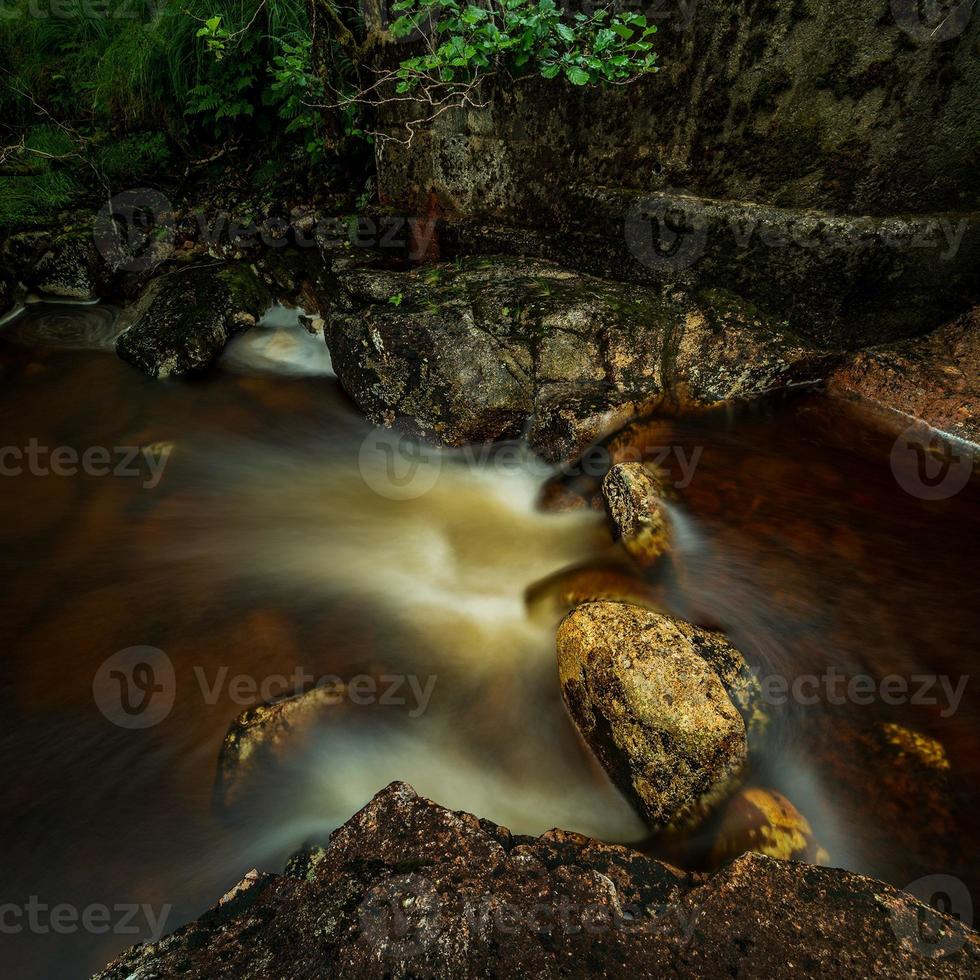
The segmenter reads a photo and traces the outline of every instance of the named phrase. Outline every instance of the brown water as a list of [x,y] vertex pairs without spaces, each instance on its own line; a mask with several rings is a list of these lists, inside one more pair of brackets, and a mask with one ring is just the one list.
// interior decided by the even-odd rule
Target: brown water
[[[338,825],[392,778],[403,778],[434,799],[534,834],[556,825],[614,840],[642,840],[643,828],[582,749],[564,713],[554,673],[554,618],[528,615],[526,589],[564,567],[619,561],[600,515],[588,509],[560,515],[537,512],[533,502],[548,471],[518,448],[504,457],[423,449],[409,479],[387,480],[386,440],[357,416],[309,339],[292,329],[255,331],[234,345],[220,370],[194,383],[152,383],[110,354],[112,310],[38,310],[0,329],[0,429],[5,447],[107,447],[155,447],[135,476],[9,474],[0,478],[4,642],[2,646],[3,903],[147,904],[156,916],[171,902],[166,930],[194,917],[253,866],[277,871],[292,849]],[[980,522],[976,481],[947,500],[925,501],[903,490],[888,459],[891,445],[852,411],[804,396],[757,413],[687,420],[658,430],[681,488],[671,511],[679,544],[676,574],[654,582],[665,608],[724,628],[763,672],[794,676],[835,666],[872,673],[970,675],[980,628],[976,567]],[[979,698],[969,682],[954,713],[913,705],[835,709],[865,720],[872,714],[918,726],[942,739],[952,759],[962,853],[940,868],[882,838],[874,810],[842,799],[801,733],[820,706],[776,711],[777,738],[754,778],[783,790],[806,812],[833,862],[904,883],[925,870],[955,875],[973,887]],[[371,673],[379,668],[433,685],[424,709],[346,711],[303,750],[275,793],[253,795],[231,816],[212,809],[215,764],[223,735],[244,706],[218,678]],[[132,646],[158,647],[174,667],[173,705],[159,724],[130,730],[106,716],[101,665],[116,652]],[[0,935],[10,976],[84,977],[141,935],[81,930]],[[689,483],[679,462],[698,460]]]

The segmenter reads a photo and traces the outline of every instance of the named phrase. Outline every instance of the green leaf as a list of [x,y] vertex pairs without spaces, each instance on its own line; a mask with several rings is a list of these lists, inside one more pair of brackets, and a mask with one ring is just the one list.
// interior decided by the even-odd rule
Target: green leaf
[[578,67],[573,66],[566,69],[566,76],[571,83],[578,86],[586,85],[590,80],[590,76],[588,72]]

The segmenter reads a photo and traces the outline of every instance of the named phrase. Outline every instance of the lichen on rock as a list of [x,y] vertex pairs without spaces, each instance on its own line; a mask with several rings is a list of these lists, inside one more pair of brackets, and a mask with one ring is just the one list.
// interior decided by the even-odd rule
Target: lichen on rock
[[374,267],[370,258],[332,259],[340,293],[328,311],[325,337],[339,381],[366,415],[376,423],[410,422],[417,433],[453,445],[526,436],[532,448],[551,462],[574,458],[596,440],[616,430],[635,415],[675,399],[710,401],[755,394],[782,383],[821,379],[826,367],[826,353],[803,345],[729,295],[723,303],[578,274],[549,262],[500,256],[476,256],[401,272]]

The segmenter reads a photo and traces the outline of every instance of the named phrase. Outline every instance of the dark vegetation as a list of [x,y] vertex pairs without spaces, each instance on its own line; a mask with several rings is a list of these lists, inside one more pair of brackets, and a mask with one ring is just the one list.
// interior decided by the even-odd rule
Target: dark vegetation
[[313,186],[326,187],[340,176],[354,193],[369,185],[371,141],[389,137],[374,127],[379,103],[416,100],[405,121],[407,135],[448,109],[478,105],[483,80],[502,73],[562,78],[572,85],[623,85],[656,68],[652,45],[653,27],[640,15],[590,8],[588,14],[565,9],[552,0],[366,0],[348,7],[322,0],[15,0],[0,16],[0,227],[30,226],[88,198],[100,198],[154,177],[185,180],[209,171],[250,181],[258,193],[296,173]]

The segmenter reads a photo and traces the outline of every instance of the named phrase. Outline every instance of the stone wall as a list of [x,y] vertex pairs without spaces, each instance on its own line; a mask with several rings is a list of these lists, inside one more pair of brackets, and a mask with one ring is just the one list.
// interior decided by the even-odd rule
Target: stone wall
[[[438,215],[446,226],[443,245],[463,247],[498,227],[524,232],[490,235],[487,244],[507,251],[530,252],[605,276],[737,290],[809,337],[850,346],[922,333],[977,299],[980,248],[978,134],[980,130],[980,18],[969,1],[938,3],[942,15],[931,21],[914,0],[652,0],[662,71],[631,86],[612,90],[582,89],[536,78],[494,85],[487,109],[446,113],[407,146],[387,141],[377,152],[382,203],[404,212]],[[629,237],[646,221],[654,221],[653,262]],[[897,237],[875,220],[899,218],[906,223]],[[398,132],[399,111],[384,120],[389,132]]]

